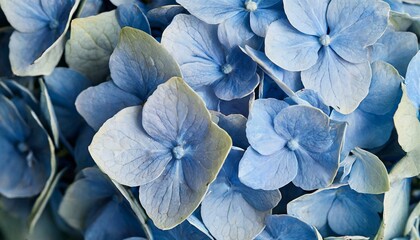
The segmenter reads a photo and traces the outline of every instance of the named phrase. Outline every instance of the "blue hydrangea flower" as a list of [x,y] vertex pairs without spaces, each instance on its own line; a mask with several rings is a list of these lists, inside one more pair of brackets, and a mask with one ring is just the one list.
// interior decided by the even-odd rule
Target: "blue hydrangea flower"
[[87,89],[80,94],[76,101],[76,107],[79,113],[94,130],[98,130],[103,123],[125,107],[138,105],[144,103],[149,96],[153,93],[157,86],[174,76],[181,76],[179,68],[176,62],[164,48],[154,39],[149,35],[142,31],[127,27],[121,30],[120,41],[111,56],[109,64],[112,79],[108,81]]
[[397,69],[401,76],[405,76],[408,65],[410,61],[415,55],[419,50],[417,37],[415,33],[409,32],[397,31],[392,27],[389,26],[384,34],[371,48],[371,62],[380,61],[378,60],[384,61],[392,65]]
[[12,34],[9,45],[10,51],[9,56],[13,73],[20,76],[33,76],[37,75],[50,74],[59,61],[64,50],[64,46],[66,39],[66,32],[69,27],[71,18],[81,0],[68,0],[64,1],[48,0],[41,1],[33,0],[24,1],[16,0],[1,0],[0,4],[9,22],[16,31]]
[[247,118],[240,114],[236,114],[224,115],[221,113],[212,111],[212,121],[214,122],[228,133],[232,139],[233,146],[245,149],[249,147],[249,143],[246,134],[246,126]]
[[85,123],[84,121],[78,113],[74,104],[78,95],[87,88],[91,86],[91,82],[81,74],[69,68],[63,68],[55,68],[52,74],[44,77],[45,83],[59,124],[60,132],[64,137],[69,138],[75,137]]
[[124,185],[135,187],[139,186],[139,192],[140,202],[156,226],[161,229],[170,229],[181,223],[197,208],[207,191],[209,184],[214,181],[230,149],[232,143],[228,134],[211,121],[210,114],[199,96],[180,78],[174,77],[159,86],[155,92],[149,97],[143,108],[139,106],[125,108],[105,123],[94,137],[89,149],[90,153],[97,164],[110,178]]
[[201,205],[201,214],[204,223],[207,227],[212,235],[217,239],[252,239],[261,232],[265,225],[265,217],[269,216],[271,210],[277,205],[281,198],[280,192],[276,189],[270,191],[256,190],[245,185],[238,179],[238,167],[244,151],[238,148],[232,148],[224,164],[215,181],[211,184],[208,192]]
[[389,5],[383,2],[374,0],[356,0],[352,1],[342,0],[323,0],[319,1],[297,0],[283,0],[284,8],[287,18],[272,23],[268,29],[265,41],[265,51],[268,57],[276,64],[289,71],[301,71],[303,85],[307,88],[317,91],[327,104],[343,114],[348,114],[355,110],[361,101],[367,96],[370,84],[371,74],[370,64],[368,60],[368,51],[366,47],[374,44],[382,35],[386,29],[388,21]]
[[382,211],[382,202],[378,199],[377,195],[365,194],[361,194],[356,192],[346,185],[337,188],[337,186],[319,190],[313,193],[302,196],[290,202],[287,207],[287,211],[289,215],[296,217],[316,227],[324,237],[336,235],[352,235],[367,236],[371,237],[375,235],[380,225],[380,218],[378,213]]
[[54,149],[48,135],[33,112],[27,108],[24,115],[21,115],[18,110],[12,102],[4,96],[0,95],[0,159],[1,163],[0,182],[0,193],[9,198],[17,198],[30,197],[39,194],[44,187],[52,171],[51,166],[51,160],[54,156]]
[[69,186],[59,207],[59,214],[70,226],[79,231],[84,235],[84,239],[90,240],[103,239],[122,239],[135,236],[144,236],[139,220],[131,209],[129,204],[113,185],[113,184],[98,168],[87,168],[78,174],[75,181]]
[[[172,229],[168,230],[162,230],[158,228],[152,223],[148,223],[151,227],[154,239],[165,240],[180,240],[184,239],[195,240],[213,240],[213,236],[212,238],[208,233],[204,233],[189,221],[191,216],[193,216],[192,214],[188,219],[179,225]],[[199,224],[204,226],[202,223]]]
[[[259,82],[259,77],[256,72],[257,66],[255,62],[245,54],[237,47],[231,48],[227,47],[220,43],[217,37],[217,26],[206,24],[193,16],[181,14],[176,16],[172,22],[165,30],[162,37],[162,44],[174,57],[179,64],[185,81],[196,91],[206,94],[213,94],[218,98],[222,100],[228,101],[245,97],[255,90]],[[210,88],[215,93],[206,93],[207,88]],[[210,105],[207,100],[207,105]]]
[[403,80],[396,69],[392,65],[380,61],[372,63],[372,68],[373,74],[370,88],[368,96],[364,99],[355,111],[347,115],[342,114],[334,109],[331,114],[331,119],[348,123],[343,149],[343,155],[347,155],[349,151],[357,147],[368,149],[376,148],[385,144],[388,140],[394,127],[393,117],[402,96],[401,85]]
[[329,119],[327,115],[320,110],[313,107],[297,105],[289,106],[286,102],[273,99],[260,99],[255,101],[248,119],[246,133],[251,146],[246,151],[239,167],[239,177],[241,181],[252,188],[270,190],[280,188],[292,181],[295,185],[307,190],[325,187],[331,184],[337,172],[345,127],[345,123],[337,122]]
[[294,217],[286,215],[271,215],[266,218],[266,226],[263,232],[256,237],[255,240],[287,239],[294,240],[302,239],[309,240],[321,240],[322,238],[318,236],[317,232],[314,228],[302,221]]
[[177,2],[187,9],[190,13],[209,24],[220,24],[218,28],[219,35],[226,35],[226,37],[231,46],[241,45],[256,35],[263,37],[265,36],[269,24],[281,17],[282,13],[282,0],[224,0],[220,1],[216,0],[177,0]]
[[406,80],[405,80],[408,98],[414,103],[417,108],[420,108],[420,56],[420,52],[418,52],[410,62],[410,63],[407,70]]

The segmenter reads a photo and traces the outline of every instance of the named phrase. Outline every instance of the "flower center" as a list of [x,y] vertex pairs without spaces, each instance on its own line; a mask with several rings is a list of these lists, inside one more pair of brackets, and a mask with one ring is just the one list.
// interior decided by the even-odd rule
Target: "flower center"
[[58,28],[59,24],[60,23],[56,20],[54,19],[50,21],[49,26],[50,29],[54,29]]
[[329,46],[331,42],[331,39],[329,35],[326,34],[322,36],[319,38],[320,43],[324,46]]
[[250,12],[252,12],[256,10],[257,10],[258,6],[257,3],[251,0],[248,0],[245,4],[246,10]]
[[174,157],[174,158],[179,160],[180,159],[185,155],[185,151],[183,147],[184,146],[179,146],[180,145],[176,146],[176,147],[172,149],[172,153]]
[[24,142],[20,142],[17,146],[18,150],[22,153],[26,153],[30,150],[29,149],[28,145]]
[[227,64],[223,65],[221,69],[224,74],[230,74],[233,70],[232,66],[230,64]]
[[287,147],[290,151],[294,151],[298,149],[299,148],[299,144],[297,140],[293,139],[291,139],[291,140],[287,142]]

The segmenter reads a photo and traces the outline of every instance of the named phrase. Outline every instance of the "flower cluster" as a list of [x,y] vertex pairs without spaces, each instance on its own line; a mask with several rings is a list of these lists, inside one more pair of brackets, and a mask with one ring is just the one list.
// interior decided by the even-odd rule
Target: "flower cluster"
[[259,240],[420,239],[420,1],[414,0],[0,0],[0,238],[8,240],[40,239],[135,240],[155,239],[172,240]]

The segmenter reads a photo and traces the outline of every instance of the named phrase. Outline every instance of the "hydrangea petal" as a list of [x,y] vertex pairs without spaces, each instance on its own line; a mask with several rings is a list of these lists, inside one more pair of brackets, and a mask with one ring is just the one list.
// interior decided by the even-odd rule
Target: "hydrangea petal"
[[350,187],[359,193],[378,194],[384,193],[388,191],[390,187],[390,184],[387,171],[385,166],[379,158],[373,154],[359,148],[355,148],[352,152],[356,157],[351,169],[348,181]]
[[324,47],[320,53],[320,59],[314,66],[307,70],[302,72],[302,81],[305,87],[317,91],[323,99],[327,105],[331,106],[340,113],[348,114],[354,111],[360,103],[368,94],[372,74],[369,62],[357,64],[350,63],[340,57],[329,47]]
[[184,0],[177,0],[177,2],[185,8],[192,14],[197,17],[209,24],[219,24],[226,20],[231,18],[238,14],[239,12],[244,10],[244,4],[242,0],[200,0],[196,1]]
[[301,33],[294,28],[284,19],[273,22],[270,26],[269,26],[265,40],[265,51],[269,59],[279,66],[290,71],[301,71],[309,69],[317,63],[318,59],[318,52],[321,46],[317,37],[312,36]]
[[[253,32],[259,36],[261,37],[265,37],[268,27],[270,24],[284,15],[279,9],[281,9],[281,2],[279,3],[277,7],[267,8],[266,9],[262,8],[261,4],[259,4],[260,9],[256,11],[250,13],[250,26]],[[263,3],[267,1],[262,1]]]
[[311,226],[300,220],[294,217],[286,215],[271,215],[266,218],[266,226],[263,232],[254,239],[257,240],[283,239],[302,239],[315,240],[319,239],[317,234]]
[[124,91],[118,87],[111,81],[108,81],[94,87],[91,87],[83,91],[77,98],[75,103],[77,110],[83,117],[86,121],[94,130],[98,130],[106,120],[110,118],[120,111],[123,108],[140,104],[142,101],[137,97]]
[[252,41],[252,39],[255,35],[252,30],[249,23],[250,21],[250,14],[246,11],[242,11],[218,25],[218,35],[221,42],[226,46],[230,48],[238,46],[242,46],[245,42]]
[[255,101],[250,112],[247,124],[246,134],[250,144],[258,153],[265,155],[270,155],[283,148],[286,143],[286,141],[277,134],[274,129],[274,124],[273,122],[278,113],[288,106],[288,104],[284,102],[274,99],[260,99]]
[[298,173],[293,181],[294,184],[306,190],[314,189],[327,186],[331,184],[338,170],[339,158],[343,141],[343,137],[346,125],[343,123],[332,121],[320,110],[312,107],[297,105],[299,106],[291,106],[285,109],[275,118],[274,123],[276,132],[288,140],[287,149],[295,153],[298,163]]
[[407,72],[406,79],[405,84],[406,82],[407,95],[410,100],[418,107],[420,107],[420,56],[420,52],[418,52],[411,61],[408,67]]
[[283,0],[284,6],[285,11],[288,19],[293,26],[300,31],[308,35],[321,36],[327,33],[327,23],[326,18],[327,8],[330,0],[318,0],[314,1],[302,0]]
[[406,71],[410,61],[416,54],[419,48],[418,47],[417,37],[414,33],[410,32],[403,32],[394,30],[392,27],[388,27],[388,28],[384,34],[371,48],[371,62],[374,62],[380,60],[387,62],[394,66],[402,76],[406,76]]
[[32,32],[43,28],[47,25],[49,20],[47,14],[43,10],[39,0],[19,1],[21,0],[1,0],[0,5],[8,20],[12,25],[15,29],[21,32]]
[[389,12],[389,5],[381,1],[371,0],[357,0],[353,1],[339,0],[331,0],[328,8],[327,17],[328,24],[331,31],[329,34],[331,37],[331,46],[338,55],[347,61],[354,63],[364,63],[367,59],[367,46],[372,45],[380,38],[387,28]]
[[194,91],[188,86],[184,84],[182,79],[178,78],[172,78],[170,84],[160,85],[157,89],[144,105],[143,114],[143,126],[146,132],[158,141],[175,144],[183,144],[183,142],[194,143],[202,140],[206,135],[211,124],[210,119],[210,115],[202,102],[197,95],[191,93]]
[[109,73],[108,62],[109,64],[109,57],[117,44],[119,33],[121,29],[114,10],[109,12],[105,12],[98,15],[85,18],[79,18],[72,21],[70,38],[66,45],[65,56],[67,64],[73,69],[83,74],[96,83],[103,82]]
[[172,22],[165,30],[162,37],[162,44],[172,55],[180,65],[185,80],[192,88],[197,88],[204,85],[209,85],[225,76],[220,69],[225,60],[224,52],[217,37],[217,26],[209,25],[192,16],[180,14],[174,18]]
[[154,140],[146,133],[141,125],[142,117],[142,108],[138,106],[126,108],[122,110],[104,124],[95,135],[89,148],[89,151],[98,166],[112,179],[122,184],[129,186],[138,186],[154,180],[160,176],[169,162],[172,158],[172,154],[169,149]]
[[257,152],[250,146],[246,151],[239,165],[239,178],[244,184],[255,189],[272,190],[280,188],[292,181],[296,176],[298,172],[298,162],[294,153],[284,148],[270,155],[262,155]]
[[166,50],[155,40],[149,35],[136,29],[130,27],[126,27],[121,30],[120,37],[118,44],[110,58],[109,63],[112,79],[117,86],[126,92],[134,95],[144,101],[151,95],[158,85],[168,80],[172,77],[181,75],[178,65]]

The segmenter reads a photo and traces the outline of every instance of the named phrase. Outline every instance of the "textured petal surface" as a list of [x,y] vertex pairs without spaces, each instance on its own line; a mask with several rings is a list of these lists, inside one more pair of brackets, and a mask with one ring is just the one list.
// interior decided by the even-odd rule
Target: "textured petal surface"
[[291,26],[285,19],[274,22],[269,26],[265,40],[265,51],[269,59],[279,66],[290,71],[301,71],[309,69],[317,63],[318,59],[318,52],[321,46],[317,37],[303,34]]
[[146,133],[141,125],[142,117],[142,108],[137,106],[124,108],[117,114],[103,125],[95,135],[89,148],[89,151],[98,166],[112,179],[121,184],[129,186],[138,186],[152,181],[160,176],[168,163],[172,158],[172,154],[169,149],[165,147],[160,143],[155,141]]
[[109,67],[108,69],[109,58],[116,45],[117,45],[119,33],[121,29],[114,10],[109,12],[105,12],[98,15],[85,18],[79,18],[72,21],[70,38],[66,45],[65,56],[67,64],[72,68],[82,73],[96,83],[103,82],[109,74]]
[[221,42],[226,46],[231,48],[237,46],[241,46],[245,43],[252,40],[255,35],[252,30],[250,26],[250,14],[246,11],[242,11],[218,25],[218,35]]
[[266,226],[263,232],[254,239],[259,240],[284,239],[303,239],[314,240],[318,238],[316,233],[311,226],[300,220],[294,217],[289,216],[285,215],[271,215],[266,218]]
[[156,90],[157,86],[173,77],[181,75],[178,65],[172,57],[158,42],[145,32],[130,27],[126,27],[121,30],[120,37],[118,44],[111,56],[109,62],[111,76],[115,84],[124,91],[132,94],[144,101]]
[[196,1],[184,0],[177,0],[177,2],[187,9],[190,13],[204,21],[210,24],[218,24],[228,19],[233,17],[241,11],[244,11],[244,4],[242,0],[200,0]]
[[75,103],[78,112],[85,120],[94,130],[98,130],[102,126],[105,121],[113,116],[121,110],[125,108],[130,106],[134,106],[142,103],[142,100],[135,96],[124,91],[118,87],[111,81],[108,81],[94,87],[89,88],[80,93]]
[[261,99],[255,101],[253,105],[248,119],[246,132],[249,142],[254,149],[261,154],[265,155],[269,155],[274,153],[283,148],[287,141],[277,134],[274,129],[274,119],[278,113],[289,105],[285,102],[274,99]]
[[357,64],[350,63],[339,56],[329,47],[325,47],[321,50],[319,62],[308,70],[302,72],[302,81],[305,87],[317,91],[324,100],[327,105],[331,106],[340,113],[348,114],[354,111],[360,103],[368,94],[372,74],[370,66],[368,62]]
[[[258,9],[250,14],[250,24],[252,31],[256,34],[261,37],[265,37],[268,27],[271,23],[280,18],[285,14],[279,10],[282,8],[282,4],[280,0],[275,6],[271,6],[267,8]],[[263,3],[268,1],[262,1]]]
[[274,120],[275,128],[276,132],[287,140],[287,149],[295,155],[298,162],[298,173],[293,181],[294,184],[306,190],[311,190],[322,187],[325,187],[332,183],[338,169],[339,156],[341,149],[345,128],[345,124],[329,120],[328,116],[318,109],[311,107],[310,106],[291,106],[283,110]]
[[328,28],[326,18],[327,8],[330,0],[318,0],[314,1],[302,0],[283,0],[284,6],[285,11],[288,19],[293,26],[300,31],[308,35],[321,36],[327,33]]
[[272,190],[280,188],[291,182],[296,177],[298,169],[298,163],[294,153],[284,148],[270,155],[262,155],[257,152],[250,146],[245,153],[239,165],[239,179],[246,185],[256,189]]
[[367,51],[366,47],[375,43],[380,38],[387,28],[389,12],[389,5],[381,1],[371,0],[357,0],[353,1],[339,0],[331,0],[328,8],[327,17],[328,24],[331,31],[329,34],[331,37],[331,46],[338,55],[349,62],[356,63],[361,63],[367,61]]
[[418,107],[420,107],[420,53],[417,53],[410,63],[407,70],[406,80],[407,92],[408,98]]
[[173,78],[159,86],[146,103],[143,112],[143,126],[148,134],[156,140],[171,147],[174,160],[167,165],[165,171],[155,180],[147,184],[140,186],[139,193],[142,205],[157,227],[161,229],[170,229],[181,223],[196,209],[203,198],[210,184],[216,177],[232,145],[230,137],[215,124],[211,122],[210,115],[200,97],[180,78]]
[[217,38],[217,27],[213,25],[209,25],[192,16],[181,14],[174,18],[172,22],[165,30],[162,37],[162,45],[169,51],[179,64],[184,78],[189,85],[195,89],[205,85],[209,85],[224,77],[221,68],[225,61],[225,54],[222,46]]

